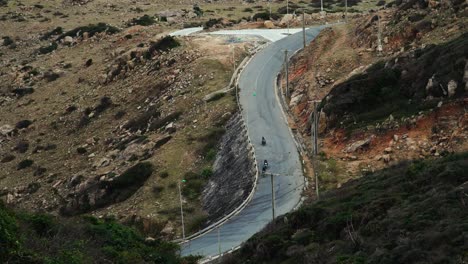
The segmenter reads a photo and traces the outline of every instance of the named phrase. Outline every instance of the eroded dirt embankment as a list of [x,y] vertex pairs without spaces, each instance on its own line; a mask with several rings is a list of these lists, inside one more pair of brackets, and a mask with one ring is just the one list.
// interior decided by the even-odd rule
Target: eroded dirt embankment
[[214,173],[209,182],[206,186],[203,193],[203,207],[209,213],[210,222],[213,222],[230,213],[242,203],[247,198],[251,191],[255,180],[255,172],[254,161],[252,156],[241,116],[239,113],[231,118],[226,127],[226,132],[221,141],[216,159],[213,166]]

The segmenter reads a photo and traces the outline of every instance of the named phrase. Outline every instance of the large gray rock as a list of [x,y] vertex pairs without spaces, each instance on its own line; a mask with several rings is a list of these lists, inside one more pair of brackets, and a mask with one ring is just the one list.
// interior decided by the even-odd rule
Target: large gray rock
[[68,45],[70,45],[74,43],[74,41],[73,37],[69,36],[66,36],[63,40],[63,44]]
[[281,20],[280,24],[283,26],[285,26],[292,22],[293,18],[294,18],[292,14],[286,14],[286,16],[285,14]]
[[349,145],[345,148],[345,152],[350,153],[355,152],[359,150],[362,150],[366,148],[370,145],[371,139],[372,138],[368,138],[366,139],[357,141]]
[[0,126],[0,135],[5,136],[11,135],[13,132],[15,128],[10,125],[7,124],[7,125]]

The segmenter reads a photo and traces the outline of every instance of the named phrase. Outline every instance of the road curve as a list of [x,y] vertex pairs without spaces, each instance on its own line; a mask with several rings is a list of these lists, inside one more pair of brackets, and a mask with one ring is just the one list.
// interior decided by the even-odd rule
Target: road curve
[[[240,77],[239,83],[240,93],[240,102],[243,108],[242,113],[247,123],[248,132],[254,146],[257,159],[260,167],[264,159],[268,160],[270,166],[269,171],[274,174],[276,204],[275,208],[276,216],[289,212],[300,202],[302,190],[304,186],[304,180],[298,152],[276,96],[274,89],[274,84],[277,73],[281,70],[284,59],[284,50],[288,48],[290,57],[297,50],[302,48],[302,33],[300,32],[272,43],[256,54],[245,68]],[[182,256],[193,255],[201,255],[207,258],[232,249],[238,246],[264,227],[272,219],[271,186],[270,177],[264,177],[260,176],[257,184],[257,188],[253,197],[249,204],[238,214],[219,227],[219,235],[220,241],[218,245],[218,229],[213,230],[181,246],[181,252]],[[306,32],[307,41],[312,41],[323,27],[309,28]],[[267,145],[261,146],[261,136],[266,137]]]

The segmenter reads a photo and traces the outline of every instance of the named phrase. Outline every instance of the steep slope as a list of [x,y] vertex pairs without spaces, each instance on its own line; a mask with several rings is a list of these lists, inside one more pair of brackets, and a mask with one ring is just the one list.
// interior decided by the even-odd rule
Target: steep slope
[[[467,28],[466,3],[462,1],[394,1],[379,9],[349,20],[348,24],[335,26],[323,31],[319,37],[293,58],[289,68],[289,78],[292,96],[288,101],[292,124],[302,136],[307,149],[312,149],[310,138],[314,106],[314,101],[319,103],[320,118],[319,129],[319,146],[320,154],[316,167],[321,188],[330,189],[338,187],[348,180],[396,163],[402,160],[442,156],[448,153],[468,150],[467,137],[466,107],[468,71]],[[286,84],[283,77],[282,88]]]
[[434,160],[405,162],[348,183],[340,189],[327,193],[320,201],[306,205],[297,211],[286,215],[277,219],[261,232],[253,237],[235,254],[226,258],[222,263],[462,263],[468,260],[467,250],[468,214],[467,206],[468,188],[468,153],[447,156],[439,160]]

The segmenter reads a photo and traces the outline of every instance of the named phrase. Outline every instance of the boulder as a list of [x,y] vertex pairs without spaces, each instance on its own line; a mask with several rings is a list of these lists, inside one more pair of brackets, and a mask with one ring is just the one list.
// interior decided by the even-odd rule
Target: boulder
[[280,25],[285,26],[289,24],[293,19],[293,15],[291,14],[286,14],[286,16],[285,14],[281,20]]
[[366,148],[370,145],[371,139],[372,138],[367,138],[369,139],[360,140],[353,143],[349,145],[345,148],[345,152],[350,153],[355,152],[359,150],[362,150]]
[[73,37],[69,36],[66,36],[63,40],[63,44],[68,45],[70,45],[74,43],[74,41]]
[[264,21],[264,27],[268,29],[272,29],[276,27],[275,26],[273,22],[269,20],[265,20],[267,21]]
[[10,125],[2,125],[4,126],[0,126],[0,135],[5,136],[11,135],[14,131],[15,128]]
[[173,122],[169,123],[165,128],[165,131],[168,133],[172,133],[176,132],[176,128]]
[[10,192],[7,196],[6,202],[7,204],[11,204],[14,203],[14,197]]
[[292,95],[289,106],[291,107],[295,107],[296,105],[300,103],[303,97],[303,94],[300,92],[294,92]]

